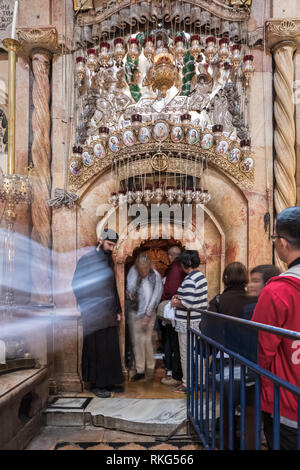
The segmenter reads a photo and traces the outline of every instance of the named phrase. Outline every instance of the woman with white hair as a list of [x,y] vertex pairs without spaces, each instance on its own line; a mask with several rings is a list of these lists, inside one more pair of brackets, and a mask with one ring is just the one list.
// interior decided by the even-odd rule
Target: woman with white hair
[[140,253],[137,258],[134,265],[131,267],[127,276],[127,288],[126,295],[129,300],[127,312],[131,337],[135,359],[136,373],[131,380],[136,381],[145,378],[145,373],[149,379],[154,375],[155,361],[152,340],[152,335],[156,317],[156,309],[160,301],[163,289],[161,276],[153,266],[151,261],[146,253]]

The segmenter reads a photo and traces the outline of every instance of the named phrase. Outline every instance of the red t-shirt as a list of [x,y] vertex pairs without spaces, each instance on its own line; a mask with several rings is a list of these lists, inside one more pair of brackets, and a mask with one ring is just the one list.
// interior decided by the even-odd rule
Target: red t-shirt
[[170,300],[176,294],[178,289],[182,283],[186,275],[182,268],[181,264],[178,260],[174,260],[168,267],[165,274],[166,279],[163,290],[162,301],[166,300]]
[[[253,321],[294,331],[300,332],[300,264],[292,269],[299,270],[299,278],[295,277],[291,275],[277,276],[271,279],[261,293],[251,321]],[[285,338],[265,332],[260,331],[258,338],[258,361],[260,366],[296,386],[300,389],[300,341]],[[297,396],[284,389],[281,388],[280,399],[280,415],[297,422]],[[273,385],[271,381],[262,377],[261,403],[263,411],[273,413]]]

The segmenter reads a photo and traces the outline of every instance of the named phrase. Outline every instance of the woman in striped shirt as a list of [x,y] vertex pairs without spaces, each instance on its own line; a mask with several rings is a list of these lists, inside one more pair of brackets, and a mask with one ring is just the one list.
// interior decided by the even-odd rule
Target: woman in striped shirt
[[[176,308],[175,317],[175,329],[178,333],[182,369],[183,373],[182,383],[174,390],[180,392],[186,392],[187,380],[187,312],[181,308],[190,309],[190,308],[201,309],[207,309],[207,281],[203,273],[199,270],[200,264],[200,259],[197,250],[186,250],[181,255],[179,259],[183,269],[187,275],[178,290],[176,295],[172,299],[171,303],[172,307]],[[201,319],[201,314],[191,310],[190,315],[190,327],[199,330],[199,323]]]

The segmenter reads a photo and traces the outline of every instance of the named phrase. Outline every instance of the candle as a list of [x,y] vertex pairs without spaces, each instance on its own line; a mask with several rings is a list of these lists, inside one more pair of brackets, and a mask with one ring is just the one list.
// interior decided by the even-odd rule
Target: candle
[[18,11],[18,0],[15,1],[13,16],[12,26],[11,37],[13,39],[17,39],[15,38],[16,32],[17,17]]

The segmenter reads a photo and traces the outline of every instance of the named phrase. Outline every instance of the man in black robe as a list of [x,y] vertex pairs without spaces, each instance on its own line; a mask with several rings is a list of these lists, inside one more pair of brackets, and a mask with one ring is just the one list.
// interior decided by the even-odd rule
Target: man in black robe
[[102,233],[97,246],[78,261],[72,284],[73,289],[82,318],[83,324],[82,379],[92,384],[92,392],[102,398],[108,398],[112,392],[123,392],[123,387],[119,385],[123,382],[123,378],[120,354],[118,332],[118,323],[120,319],[121,307],[116,285],[112,256],[112,252],[118,240],[118,235],[111,229],[106,229]]

